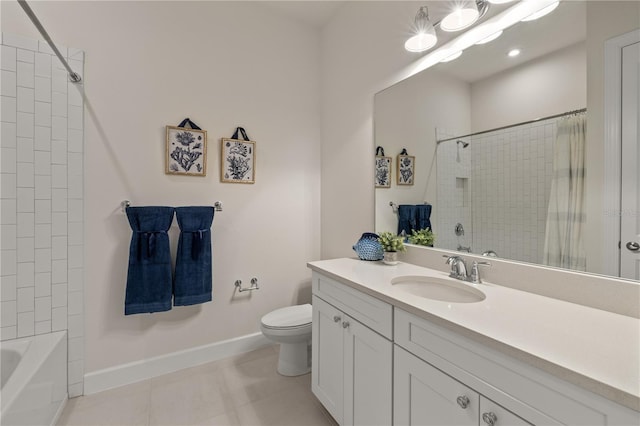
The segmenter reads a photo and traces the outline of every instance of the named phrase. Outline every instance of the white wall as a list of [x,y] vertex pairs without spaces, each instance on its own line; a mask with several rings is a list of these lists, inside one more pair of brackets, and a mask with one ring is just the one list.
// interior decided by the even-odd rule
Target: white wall
[[471,88],[472,110],[472,133],[514,124],[586,107],[586,43],[581,42],[528,62],[472,84]]
[[420,2],[366,2],[347,2],[324,28],[322,32],[322,126],[323,137],[322,150],[322,202],[321,209],[322,231],[322,258],[350,256],[355,254],[351,248],[363,232],[370,232],[374,227],[374,190],[373,95],[408,76],[405,68],[421,56],[404,51],[403,45],[407,35],[407,23],[413,22],[417,8],[424,4]]
[[[57,43],[81,48],[86,52],[85,83],[86,92],[85,139],[86,294],[85,327],[86,372],[257,332],[261,316],[274,308],[310,300],[310,275],[305,263],[320,256],[320,139],[319,98],[320,64],[318,31],[283,18],[256,2],[32,2],[32,7]],[[213,303],[180,308],[164,313],[124,316],[123,308],[130,228],[119,206],[127,198],[135,205],[210,205],[220,199],[225,211],[216,213],[212,229],[214,266]],[[205,178],[164,175],[165,125],[176,125],[187,116],[208,132],[208,174]],[[236,126],[243,126],[257,145],[256,183],[250,186],[219,183],[219,138],[230,137]],[[2,31],[40,38],[16,2],[2,2]],[[248,283],[253,276],[259,278],[260,291],[239,296],[233,294],[235,279]],[[175,224],[171,234],[175,246],[177,234]]]

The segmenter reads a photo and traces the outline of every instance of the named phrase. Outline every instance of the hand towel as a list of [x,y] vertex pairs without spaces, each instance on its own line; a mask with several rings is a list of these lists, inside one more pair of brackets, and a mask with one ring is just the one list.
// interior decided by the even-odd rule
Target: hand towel
[[398,227],[397,234],[401,235],[403,230],[406,235],[411,235],[411,230],[416,228],[416,205],[398,205]]
[[147,207],[127,207],[126,212],[132,231],[133,231],[130,246],[125,302],[125,315],[166,311],[171,309],[172,286],[170,245],[167,232],[173,220],[174,211],[173,207],[153,206]]
[[432,230],[430,219],[430,215],[432,210],[432,206],[428,204],[423,204],[421,205],[416,205],[416,230],[420,230],[428,228]]
[[181,231],[178,243],[176,258],[176,265],[173,290],[174,294],[174,306],[181,306],[197,304],[212,301],[212,266],[211,229],[214,213],[214,208],[210,206],[193,206],[191,207],[176,207],[176,214],[177,220]]

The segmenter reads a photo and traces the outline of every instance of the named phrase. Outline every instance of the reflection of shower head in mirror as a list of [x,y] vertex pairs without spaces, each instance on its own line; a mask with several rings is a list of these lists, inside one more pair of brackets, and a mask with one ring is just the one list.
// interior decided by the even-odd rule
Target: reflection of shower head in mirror
[[465,148],[469,145],[469,142],[466,142],[461,140],[457,140],[456,144],[462,144],[462,147]]

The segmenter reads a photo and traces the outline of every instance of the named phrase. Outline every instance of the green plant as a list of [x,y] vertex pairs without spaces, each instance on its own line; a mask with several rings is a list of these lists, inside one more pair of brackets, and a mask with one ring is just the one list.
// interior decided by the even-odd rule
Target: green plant
[[384,251],[391,252],[405,251],[405,247],[403,243],[403,238],[391,232],[381,232],[379,235],[378,241],[381,245]]
[[417,231],[412,229],[412,234],[408,238],[410,243],[413,244],[427,246],[432,246],[435,240],[435,236],[429,228],[425,228]]

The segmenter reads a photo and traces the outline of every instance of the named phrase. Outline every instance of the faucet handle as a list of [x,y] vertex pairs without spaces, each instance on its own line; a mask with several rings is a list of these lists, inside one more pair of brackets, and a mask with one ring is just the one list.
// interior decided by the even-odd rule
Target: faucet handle
[[477,262],[479,261],[473,261],[472,265],[472,269],[470,277],[470,282],[478,284],[483,282],[482,281],[480,277],[478,266],[487,266],[491,267],[491,263],[489,262],[483,261]]

